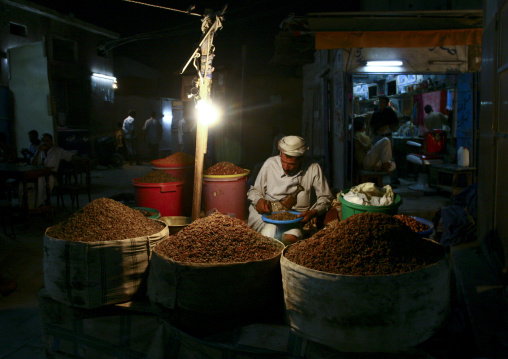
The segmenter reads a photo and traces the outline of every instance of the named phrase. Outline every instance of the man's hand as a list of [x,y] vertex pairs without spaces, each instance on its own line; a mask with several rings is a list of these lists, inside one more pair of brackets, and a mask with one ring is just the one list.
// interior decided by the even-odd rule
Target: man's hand
[[260,214],[271,213],[272,211],[271,203],[268,201],[262,198],[260,198],[257,203],[256,205],[256,209]]
[[306,223],[308,222],[318,214],[317,210],[309,210],[311,211],[306,211],[301,213],[297,218],[299,218],[304,217],[301,223]]

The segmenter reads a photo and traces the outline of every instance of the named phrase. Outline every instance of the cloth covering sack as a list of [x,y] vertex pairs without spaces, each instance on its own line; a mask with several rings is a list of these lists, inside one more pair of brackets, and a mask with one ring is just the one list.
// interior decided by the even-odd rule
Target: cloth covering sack
[[393,204],[394,202],[395,195],[391,186],[387,185],[380,189],[372,182],[367,182],[351,188],[349,192],[343,195],[344,199],[351,203],[360,205],[369,206],[385,206]]
[[163,222],[159,222],[165,225],[162,231],[149,236],[101,242],[81,242],[56,239],[44,234],[44,244],[43,263],[45,287],[49,295],[54,299],[67,305],[89,309],[132,300],[136,294],[145,292],[149,263],[153,247],[161,241],[169,237],[169,227]]

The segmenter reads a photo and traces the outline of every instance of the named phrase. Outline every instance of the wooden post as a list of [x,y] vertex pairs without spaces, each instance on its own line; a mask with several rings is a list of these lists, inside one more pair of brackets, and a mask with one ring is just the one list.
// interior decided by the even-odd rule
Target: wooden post
[[[196,137],[195,166],[194,178],[193,195],[192,220],[193,221],[200,218],[201,208],[204,155],[206,154],[207,148],[208,125],[200,122],[198,117]],[[213,68],[212,67],[213,54],[210,54],[210,50],[212,43],[215,29],[212,28],[207,39],[201,44],[200,70],[199,95],[200,101],[209,102],[210,98]],[[209,26],[216,26],[216,22],[214,24]]]
[[200,218],[201,207],[202,189],[203,172],[204,156],[206,152],[207,143],[208,127],[207,125],[198,122],[197,128],[196,139],[195,167],[194,178],[193,196],[192,219],[193,222],[196,219]]

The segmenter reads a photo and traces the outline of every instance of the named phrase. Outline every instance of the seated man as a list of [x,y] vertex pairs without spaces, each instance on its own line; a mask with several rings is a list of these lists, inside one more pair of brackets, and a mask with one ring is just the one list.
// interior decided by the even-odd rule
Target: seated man
[[38,131],[34,130],[32,130],[28,132],[29,137],[30,145],[28,148],[24,148],[20,150],[24,158],[27,162],[27,163],[31,163],[31,162],[36,154],[41,141],[39,137]]
[[[75,157],[73,153],[53,145],[53,138],[51,134],[46,133],[42,135],[41,143],[36,154],[32,160],[32,164],[37,165],[43,165],[52,169],[53,174],[49,177],[49,188],[51,192],[55,183],[55,175],[58,171],[60,162],[61,160],[70,161]],[[37,189],[38,195],[36,205],[38,207],[45,203],[46,197],[46,182],[45,177],[42,176],[38,178],[38,184]]]
[[354,126],[354,158],[359,167],[360,168],[365,170],[383,172],[389,173],[395,170],[396,166],[394,161],[392,161],[392,149],[390,140],[385,137],[382,138],[373,145],[370,138],[365,133],[365,119],[360,116],[354,119],[353,128]]
[[[304,188],[296,197],[297,204],[291,209],[301,212],[300,216],[305,218],[299,223],[303,225],[318,215],[326,213],[330,207],[333,197],[320,165],[304,155],[308,148],[304,139],[297,136],[285,136],[279,142],[278,147],[281,154],[267,159],[258,174],[254,185],[248,190],[247,197],[250,202],[249,209],[248,225],[255,230],[266,236],[275,238],[276,226],[272,224],[263,222],[261,214],[272,213],[272,207],[271,202],[279,201],[297,191],[298,185]],[[281,241],[286,245],[294,243],[304,236],[300,228],[295,228],[283,233]],[[315,191],[316,203],[311,203],[311,192]]]

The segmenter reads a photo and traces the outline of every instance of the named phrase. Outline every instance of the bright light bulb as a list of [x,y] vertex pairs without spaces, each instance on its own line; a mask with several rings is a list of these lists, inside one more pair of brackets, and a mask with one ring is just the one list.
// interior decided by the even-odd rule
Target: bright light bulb
[[372,66],[389,67],[402,66],[404,62],[396,60],[398,61],[368,61],[366,62],[366,66]]
[[196,107],[198,111],[198,120],[203,124],[208,125],[212,124],[217,121],[218,116],[218,112],[216,108],[210,103],[206,101],[202,100],[200,100],[197,105]]
[[92,76],[113,81],[116,81],[117,80],[116,77],[102,74],[97,73],[93,73]]

